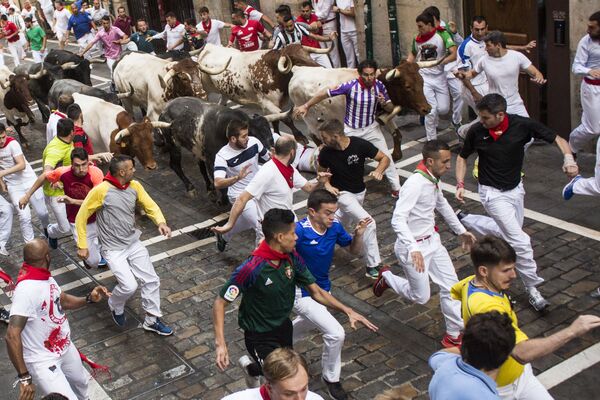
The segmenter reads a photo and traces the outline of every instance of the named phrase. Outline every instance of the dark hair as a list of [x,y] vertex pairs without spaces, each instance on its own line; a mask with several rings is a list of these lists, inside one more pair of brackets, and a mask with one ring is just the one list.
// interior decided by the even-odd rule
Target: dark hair
[[24,20],[25,23],[30,23],[32,22],[32,18],[30,17],[25,17]]
[[422,13],[416,17],[416,22],[421,22],[425,24],[434,26],[435,22],[433,17],[431,14],[427,13]]
[[312,10],[313,8],[311,1],[303,1],[301,4],[301,8],[308,7],[310,7]]
[[331,134],[338,134],[343,136],[344,134],[344,125],[337,119],[330,119],[323,121],[317,128],[318,132],[325,132]]
[[594,12],[589,18],[589,21],[594,21],[600,25],[600,11],[596,11],[598,12]]
[[292,150],[296,148],[297,143],[293,137],[282,136],[275,142],[274,146],[275,154],[282,156],[286,156],[290,154]]
[[499,237],[491,235],[485,235],[475,243],[470,252],[470,256],[476,272],[479,266],[484,266],[488,268],[493,268],[501,264],[516,263],[516,252],[507,241]]
[[89,159],[89,155],[85,149],[80,147],[75,147],[77,148],[73,148],[73,149],[70,156],[71,161],[72,161],[76,158],[84,161]]
[[78,119],[82,113],[82,111],[79,105],[75,103],[68,105],[66,112],[68,118],[74,121]]
[[316,211],[320,210],[322,204],[330,204],[337,203],[338,200],[337,197],[330,192],[324,189],[317,189],[310,194],[307,203],[307,208],[310,208]]
[[7,15],[4,14],[0,16],[0,19],[4,21],[7,21],[8,19]]
[[72,120],[64,118],[58,121],[57,126],[57,137],[62,138],[66,137],[73,132],[74,128],[74,124]]
[[275,13],[280,15],[284,17],[284,18],[292,15],[291,10],[291,9],[288,5],[284,4],[280,4],[275,10]]
[[476,105],[477,111],[487,111],[492,114],[496,114],[500,112],[506,112],[507,108],[507,104],[506,100],[502,95],[495,93],[491,93],[484,96]]
[[488,42],[493,44],[496,45],[500,44],[502,48],[506,48],[507,44],[507,41],[505,36],[501,31],[495,30],[489,33],[483,38],[484,42],[488,43]]
[[186,19],[185,19],[184,23],[186,23],[186,24],[195,26],[197,23],[196,19],[194,18],[188,18]]
[[171,11],[165,14],[165,18],[173,18],[177,19],[177,17],[175,13]]
[[262,230],[266,240],[269,241],[274,239],[277,234],[288,232],[291,224],[294,224],[295,216],[291,210],[274,208],[276,209],[271,209],[265,213],[262,223]]
[[239,137],[241,130],[248,129],[249,127],[248,122],[243,120],[237,119],[232,119],[227,126],[226,131],[226,135],[229,140],[232,137]]
[[441,150],[450,150],[449,146],[446,142],[437,139],[431,140],[426,142],[422,148],[422,152],[423,160],[430,158],[437,158],[438,154]]
[[136,20],[136,24],[140,22],[144,22],[147,23],[147,20],[144,18],[139,18]]
[[209,13],[209,11],[208,7],[204,6],[203,6],[199,8],[198,13],[200,14],[205,13]]
[[109,21],[109,22],[111,21],[110,16],[106,15],[104,15],[103,17],[102,15],[101,21]]
[[365,59],[358,64],[357,69],[358,73],[361,74],[365,68],[372,68],[376,70],[378,69],[378,65],[376,61],[374,60]]
[[516,337],[511,318],[505,313],[500,313],[497,311],[476,314],[470,318],[467,324],[463,335],[462,344],[460,349],[463,360],[475,368],[486,371],[490,371],[499,368],[506,360],[511,353],[515,345]]
[[232,15],[239,17],[241,17],[246,18],[246,17],[245,13],[241,10],[237,9],[232,12]]
[[424,9],[422,13],[430,14],[431,15],[437,19],[438,21],[441,20],[440,14],[440,10],[435,6],[430,6],[425,9]]
[[41,400],[68,400],[68,397],[65,396],[59,393],[50,393],[40,399]]
[[115,155],[111,160],[109,166],[109,171],[111,175],[116,176],[121,167],[121,164],[127,161],[131,161],[135,166],[135,162],[134,160],[131,156],[123,154],[118,154],[120,155]]
[[67,110],[68,106],[74,103],[74,100],[71,94],[63,94],[59,96],[58,101],[58,110],[64,113]]
[[471,27],[476,21],[477,23],[486,22],[486,26],[487,25],[487,21],[485,17],[480,15],[477,15],[473,17],[471,21]]
[[2,123],[0,123],[0,132],[2,132],[6,131],[6,126]]

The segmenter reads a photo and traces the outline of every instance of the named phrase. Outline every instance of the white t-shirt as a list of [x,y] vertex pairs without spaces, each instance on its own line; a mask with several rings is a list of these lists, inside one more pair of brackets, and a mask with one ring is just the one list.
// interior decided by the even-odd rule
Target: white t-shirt
[[[264,400],[260,392],[260,387],[258,388],[248,389],[231,394],[221,399],[223,400]],[[307,392],[306,400],[323,400],[323,398],[319,395],[310,391]]]
[[68,26],[68,21],[71,15],[71,13],[66,9],[68,8],[64,8],[61,10],[55,10],[54,13],[54,17],[56,21],[56,30],[62,31],[66,31]]
[[526,56],[519,52],[507,49],[507,53],[502,57],[491,57],[488,55],[481,57],[478,63],[474,66],[474,70],[479,73],[485,71],[489,86],[489,93],[497,93],[502,95],[506,99],[508,106],[522,102],[519,92],[518,82],[520,72],[530,66],[531,62]]
[[57,125],[59,120],[65,118],[66,118],[66,116],[62,116],[56,113],[58,112],[56,111],[52,113],[51,113],[48,120],[46,128],[46,135],[47,143],[49,143],[56,135],[57,137]]
[[[356,31],[356,25],[354,17],[347,16],[339,12],[340,18],[340,32],[352,32]],[[354,0],[336,0],[337,7],[340,9],[354,8]]]
[[270,157],[269,154],[260,141],[254,137],[249,137],[248,146],[244,149],[235,149],[228,144],[221,148],[215,157],[214,172],[214,178],[223,178],[237,176],[245,166],[249,165],[249,174],[243,179],[228,187],[228,197],[234,201],[244,190],[259,170],[258,158],[261,157],[264,161],[268,161]]
[[47,8],[53,7],[53,2],[50,0],[38,0],[39,3],[41,8],[44,10],[49,9]]
[[294,167],[293,178],[293,187],[291,189],[272,159],[262,166],[258,172],[244,190],[249,193],[256,199],[261,218],[270,209],[275,208],[293,210],[293,188],[298,188],[302,188],[308,181]]
[[23,346],[23,358],[26,363],[51,362],[57,359],[68,350],[71,343],[69,324],[60,304],[61,289],[53,278],[49,278],[48,281],[36,280],[26,280],[19,283],[14,292],[10,315],[15,315],[27,317],[27,322],[21,334]]
[[24,18],[29,17],[31,18],[33,23],[37,23],[37,21],[36,14],[37,10],[35,6],[32,6],[30,10],[23,9],[21,12],[21,16]]
[[253,20],[260,21],[264,14],[250,6],[246,6],[248,7],[244,10],[244,12],[247,16],[249,20]]
[[[23,155],[21,145],[15,140],[13,140],[4,147],[0,149],[0,169],[5,170],[13,167],[16,163],[14,158]],[[5,176],[3,178],[9,188],[14,185],[27,184],[33,184],[37,178],[35,173],[25,158],[25,169]]]
[[[222,46],[220,34],[220,30],[225,27],[225,22],[215,19],[211,19],[211,23],[210,30],[207,34],[207,36],[205,39],[206,43],[210,43],[218,46]],[[201,22],[196,25],[197,30],[200,32],[206,32]]]
[[[413,40],[412,49],[413,53],[418,61],[434,61],[444,59],[449,48],[456,45],[455,44],[447,32],[441,32],[437,31],[433,36],[423,43],[418,43],[415,38]],[[444,66],[440,65],[428,68],[420,68],[419,73],[425,78],[429,76],[438,76],[444,72]]]
[[176,46],[177,47],[172,48],[174,44],[181,41],[185,34],[185,28],[183,24],[179,24],[173,28],[168,24],[166,24],[163,32],[161,32],[151,37],[154,39],[163,38],[166,42],[166,46],[172,50],[179,50],[183,49],[183,42]]

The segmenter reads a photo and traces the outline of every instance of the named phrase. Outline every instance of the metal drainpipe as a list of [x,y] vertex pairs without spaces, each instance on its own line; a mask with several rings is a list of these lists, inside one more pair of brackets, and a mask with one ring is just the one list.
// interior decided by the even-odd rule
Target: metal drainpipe
[[399,38],[396,3],[396,0],[388,0],[388,17],[389,23],[390,39],[393,65],[395,66],[399,64],[401,55],[400,51]]
[[371,60],[374,58],[373,47],[373,42],[372,21],[371,4],[371,0],[364,0],[364,17],[365,31],[366,53],[366,58]]

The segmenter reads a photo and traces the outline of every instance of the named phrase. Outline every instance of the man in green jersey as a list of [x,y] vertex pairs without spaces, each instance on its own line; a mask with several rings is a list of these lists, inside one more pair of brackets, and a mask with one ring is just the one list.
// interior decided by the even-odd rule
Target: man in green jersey
[[24,20],[26,28],[26,37],[27,41],[26,52],[30,47],[32,54],[35,63],[42,62],[46,54],[46,48],[47,40],[46,35],[43,29],[38,25],[34,25],[30,17],[26,17]]

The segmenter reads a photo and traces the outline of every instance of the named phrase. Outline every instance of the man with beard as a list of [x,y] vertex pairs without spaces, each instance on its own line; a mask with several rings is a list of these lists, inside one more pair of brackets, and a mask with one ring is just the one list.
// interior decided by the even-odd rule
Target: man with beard
[[154,48],[152,44],[148,39],[157,34],[157,32],[148,28],[148,25],[145,19],[141,18],[136,22],[137,31],[131,35],[129,41],[135,43],[137,50],[146,53],[154,53]]
[[303,26],[294,22],[292,15],[286,15],[283,19],[283,29],[279,31],[279,32],[275,38],[273,49],[281,49],[286,46],[293,43],[301,43],[301,41],[305,36],[320,42],[329,42],[334,41],[337,37],[337,33],[333,32],[327,37],[310,32]]
[[232,23],[233,25],[228,43],[228,47],[232,47],[237,38],[237,45],[239,50],[243,52],[259,50],[260,48],[260,44],[259,33],[268,39],[272,38],[272,34],[263,27],[264,26],[257,21],[253,20],[247,18],[243,11],[237,10],[232,13]]

